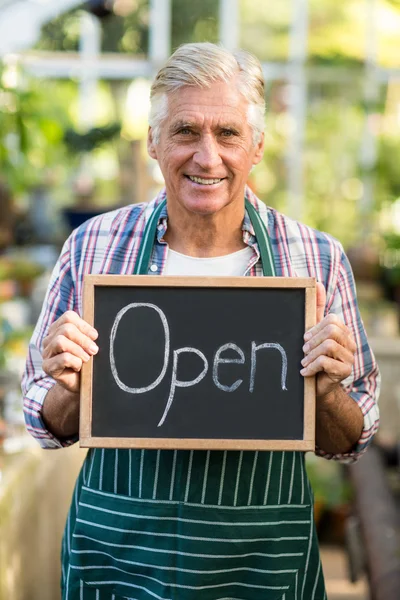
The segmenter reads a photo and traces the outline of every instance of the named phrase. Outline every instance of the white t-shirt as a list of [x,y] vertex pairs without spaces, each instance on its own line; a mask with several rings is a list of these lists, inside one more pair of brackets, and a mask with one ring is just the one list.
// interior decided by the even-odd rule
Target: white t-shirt
[[169,248],[164,274],[166,275],[185,276],[189,275],[194,276],[243,276],[247,269],[250,260],[253,254],[253,250],[249,247],[230,254],[218,257],[199,258],[182,254]]

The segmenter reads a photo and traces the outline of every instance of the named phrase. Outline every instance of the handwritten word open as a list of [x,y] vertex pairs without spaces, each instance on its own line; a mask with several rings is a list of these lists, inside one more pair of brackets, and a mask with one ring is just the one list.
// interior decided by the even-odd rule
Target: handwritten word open
[[[169,366],[171,350],[170,345],[170,331],[166,316],[162,310],[154,304],[148,303],[131,303],[119,311],[113,324],[110,337],[110,362],[112,374],[116,383],[122,390],[131,394],[140,394],[148,392],[158,386],[165,376]],[[163,366],[158,377],[148,385],[140,388],[130,387],[121,381],[115,362],[114,346],[118,328],[123,317],[127,312],[139,308],[149,308],[155,312],[155,317],[160,319],[164,330],[164,357]],[[187,346],[172,351],[172,374],[169,394],[164,412],[159,422],[158,427],[163,425],[173,402],[176,388],[183,388],[193,386],[200,382],[207,375],[209,368],[209,363],[203,352],[196,348]],[[230,385],[224,385],[219,381],[218,372],[220,364],[245,364],[245,356],[243,350],[234,343],[230,342],[219,347],[214,354],[212,372],[213,383],[221,390],[227,392],[235,392],[244,381],[240,378]],[[256,377],[257,355],[258,350],[271,349],[279,351],[282,359],[281,382],[281,389],[286,391],[287,364],[287,356],[285,351],[279,343],[263,343],[258,345],[252,340],[251,345],[251,364],[249,386],[249,392],[253,393]],[[194,353],[199,357],[203,364],[200,372],[195,379],[187,381],[179,380],[178,376],[179,356],[184,353]],[[227,350],[237,354],[237,358],[230,358],[222,356]]]

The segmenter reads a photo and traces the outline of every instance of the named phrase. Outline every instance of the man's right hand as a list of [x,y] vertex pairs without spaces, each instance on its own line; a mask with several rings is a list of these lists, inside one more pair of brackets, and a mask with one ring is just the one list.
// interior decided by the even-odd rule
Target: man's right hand
[[91,357],[98,352],[98,347],[94,342],[98,336],[97,331],[73,311],[67,311],[50,326],[48,334],[43,341],[43,367],[44,372],[54,378],[59,385],[73,393],[78,393],[80,389],[80,374],[83,363],[89,361]]

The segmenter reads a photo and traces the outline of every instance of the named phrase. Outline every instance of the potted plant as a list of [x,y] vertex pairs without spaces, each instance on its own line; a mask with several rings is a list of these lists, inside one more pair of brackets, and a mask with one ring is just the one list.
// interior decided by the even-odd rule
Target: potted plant
[[349,513],[351,498],[351,489],[349,484],[344,475],[343,466],[333,461],[323,460],[315,455],[307,454],[306,466],[314,496],[314,512],[317,528],[321,526],[323,519],[329,528],[329,538],[341,542],[344,538],[345,521]]
[[381,272],[381,280],[385,298],[390,301],[395,302],[397,307],[399,322],[400,324],[400,235],[396,233],[384,234],[383,238],[385,246],[381,254],[380,268]]

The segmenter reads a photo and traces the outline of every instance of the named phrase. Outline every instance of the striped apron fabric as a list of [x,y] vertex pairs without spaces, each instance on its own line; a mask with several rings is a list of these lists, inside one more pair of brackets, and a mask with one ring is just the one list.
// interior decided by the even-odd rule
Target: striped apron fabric
[[[90,449],[76,484],[62,544],[62,600],[325,600],[326,596],[313,515],[312,493],[306,473],[303,452]],[[271,250],[267,231],[256,210],[246,200],[246,208],[255,230],[265,276],[274,274]],[[135,266],[135,274],[147,274],[161,204],[149,219]]]

